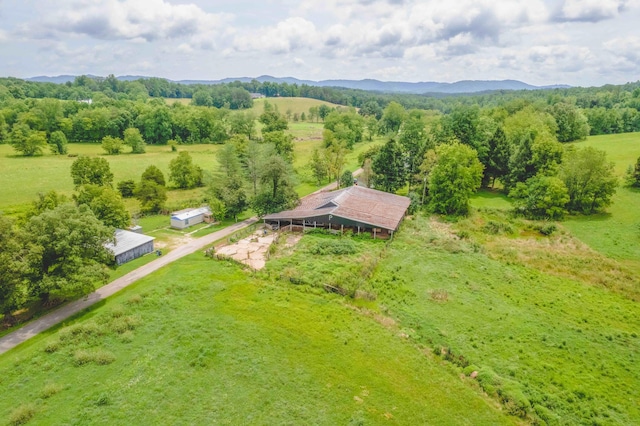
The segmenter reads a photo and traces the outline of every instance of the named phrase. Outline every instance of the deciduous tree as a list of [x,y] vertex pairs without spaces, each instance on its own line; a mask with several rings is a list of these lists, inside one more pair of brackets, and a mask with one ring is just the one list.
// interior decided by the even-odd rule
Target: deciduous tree
[[436,162],[429,174],[429,205],[432,210],[437,213],[453,215],[466,215],[469,211],[469,199],[481,185],[483,168],[474,149],[467,145],[458,143],[438,145],[435,150]]
[[67,139],[65,135],[62,131],[58,130],[51,133],[49,140],[50,148],[53,153],[62,155],[67,154],[68,148],[68,143]]
[[586,117],[576,106],[565,102],[561,102],[554,105],[549,109],[557,124],[557,138],[559,142],[569,142],[577,140],[584,140],[590,134],[590,128]]
[[611,200],[618,184],[618,180],[614,172],[614,164],[607,161],[606,152],[590,147],[575,149],[571,148],[567,150],[563,163],[560,168],[559,176],[568,189],[569,201],[567,207],[569,211],[589,214],[600,211],[611,204]]
[[202,185],[202,169],[193,163],[191,155],[186,151],[181,151],[176,158],[171,161],[169,165],[170,173],[169,180],[174,183],[177,188],[186,189],[194,188]]
[[81,296],[93,290],[96,283],[104,283],[108,277],[105,265],[114,257],[105,247],[106,242],[113,241],[113,231],[101,223],[86,205],[76,206],[70,203],[66,203],[31,218],[25,226],[25,245],[28,251],[26,258],[26,277],[30,284],[30,293],[46,302],[53,299],[63,300]]
[[21,306],[26,298],[26,287],[23,279],[24,273],[24,266],[23,257],[25,253],[24,241],[22,239],[22,235],[10,219],[0,215],[0,313],[6,316]]
[[382,117],[380,120],[380,128],[383,132],[388,133],[396,133],[399,131],[400,127],[406,116],[406,111],[404,107],[395,101],[391,101],[384,110]]
[[26,123],[16,123],[13,127],[9,137],[9,142],[15,150],[21,153],[25,156],[34,156],[41,155],[43,150],[47,145],[46,133],[42,131],[33,131]]
[[121,138],[109,136],[105,136],[102,140],[101,146],[104,151],[109,155],[118,155],[122,152],[123,146],[123,142]]
[[324,180],[328,177],[328,166],[325,155],[321,155],[320,150],[316,148],[313,152],[309,165],[311,169],[312,174],[316,181],[317,185],[321,185]]
[[537,175],[524,182],[518,182],[515,187],[509,194],[514,200],[515,211],[531,219],[561,219],[566,213],[566,206],[569,201],[569,197],[567,188],[563,182],[558,178],[554,176]]
[[143,138],[140,132],[137,128],[127,128],[124,132],[124,144],[130,146],[132,150],[132,153],[137,154],[145,153],[145,143]]
[[111,172],[109,164],[107,160],[103,158],[94,158],[81,156],[72,163],[71,170],[71,175],[76,188],[82,185],[89,184],[93,184],[103,186],[111,186],[113,181],[113,173]]
[[160,185],[153,181],[149,180],[142,180],[136,187],[134,195],[140,203],[142,213],[157,213],[162,210],[167,199],[166,189],[164,186]]
[[141,180],[147,180],[152,181],[161,186],[166,186],[165,178],[162,172],[158,167],[154,165],[149,165],[141,175]]

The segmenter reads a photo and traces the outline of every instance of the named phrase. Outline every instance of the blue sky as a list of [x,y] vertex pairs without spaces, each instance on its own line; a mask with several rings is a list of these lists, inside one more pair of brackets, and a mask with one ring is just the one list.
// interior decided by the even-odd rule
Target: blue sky
[[82,74],[148,75],[175,79],[214,79],[267,74],[317,80],[338,78],[450,82],[467,79],[516,79],[538,85],[561,83],[586,86],[623,83],[640,80],[640,0],[460,0],[445,2],[438,0],[300,0],[296,1],[104,0],[0,0],[0,76],[28,77],[37,75]]

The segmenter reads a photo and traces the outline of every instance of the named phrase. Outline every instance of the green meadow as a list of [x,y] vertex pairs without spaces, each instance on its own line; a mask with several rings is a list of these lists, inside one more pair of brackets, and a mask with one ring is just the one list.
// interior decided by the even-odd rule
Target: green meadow
[[[467,218],[445,220],[420,213],[406,219],[392,241],[376,241],[363,236],[307,233],[296,243],[286,234],[274,245],[265,270],[250,273],[235,263],[208,259],[201,253],[193,254],[147,277],[86,312],[0,356],[0,387],[11,390],[0,397],[0,417],[8,424],[412,424],[475,424],[624,425],[640,423],[640,192],[620,186],[607,212],[592,216],[570,216],[561,222],[529,221],[510,215],[511,201],[498,190],[480,191],[471,201],[474,212]],[[73,191],[69,170],[73,158],[49,155],[33,158],[16,157],[11,147],[0,144],[0,209],[8,213],[21,211],[39,193],[53,189],[69,194]],[[315,149],[321,146],[322,123],[289,123],[296,140],[294,166],[301,196],[317,188],[306,165]],[[590,137],[576,146],[593,146],[606,151],[622,181],[626,168],[640,155],[640,133]],[[168,163],[176,155],[167,147],[148,146],[147,154],[108,156],[116,180],[137,179],[147,165],[155,164],[168,175]],[[185,235],[165,228],[166,217],[152,216],[139,219],[142,227],[168,246]],[[182,146],[204,170],[215,171],[217,145]],[[347,159],[346,169],[356,170],[358,153],[383,140],[359,143]],[[101,155],[100,145],[70,144],[72,154]],[[190,191],[170,191],[170,201],[198,199],[201,189]],[[114,271],[113,279],[153,259],[148,255]],[[196,237],[218,229],[226,223],[196,231]]]
[[289,111],[293,114],[297,113],[300,114],[305,113],[305,115],[309,115],[309,108],[316,106],[325,105],[332,108],[338,105],[323,101],[309,98],[295,97],[281,97],[279,98],[264,98],[254,99],[254,105],[251,111],[257,116],[261,114],[264,110],[264,106],[265,102],[277,107],[280,113],[285,114]]
[[[634,266],[636,270],[640,275],[640,191],[620,186],[613,200],[613,204],[603,213],[597,215],[572,217],[564,222],[565,226],[577,237],[599,252]],[[615,163],[615,169],[620,178],[621,185],[628,166],[635,164],[636,159],[640,156],[640,133],[628,133],[624,134],[589,137],[585,142],[576,143],[575,146],[591,146],[606,151],[609,159]]]
[[313,288],[298,289],[286,280],[252,276],[232,263],[210,260],[198,253],[159,271],[79,317],[32,340],[0,358],[0,385],[8,390],[0,400],[0,416],[10,423],[49,424],[282,424],[516,424],[515,419],[506,415],[473,381],[459,378],[459,371],[412,343],[389,321],[361,313],[342,298]]

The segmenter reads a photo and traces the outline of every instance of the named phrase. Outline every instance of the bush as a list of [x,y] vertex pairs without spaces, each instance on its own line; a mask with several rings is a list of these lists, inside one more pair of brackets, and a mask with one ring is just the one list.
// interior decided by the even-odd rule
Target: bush
[[513,234],[514,230],[509,224],[494,221],[490,220],[482,228],[484,233],[496,235],[499,234]]
[[544,236],[548,236],[553,234],[557,229],[557,227],[555,223],[545,223],[541,224],[534,225],[534,229]]
[[115,355],[108,351],[103,349],[99,349],[93,351],[81,349],[75,352],[73,356],[73,361],[76,366],[80,366],[88,364],[93,362],[98,365],[106,365],[111,363],[115,361]]
[[48,353],[52,353],[57,352],[60,346],[60,342],[56,340],[56,341],[49,342],[45,347],[44,351]]
[[117,184],[117,188],[123,198],[130,198],[134,196],[135,189],[136,185],[135,181],[130,179],[131,180],[125,180],[121,181]]
[[25,424],[35,415],[36,411],[34,404],[22,404],[11,412],[9,419],[9,424],[14,425],[21,425]]
[[64,389],[61,385],[53,383],[49,383],[44,386],[44,387],[41,393],[41,397],[44,399],[50,398],[52,396],[62,391]]

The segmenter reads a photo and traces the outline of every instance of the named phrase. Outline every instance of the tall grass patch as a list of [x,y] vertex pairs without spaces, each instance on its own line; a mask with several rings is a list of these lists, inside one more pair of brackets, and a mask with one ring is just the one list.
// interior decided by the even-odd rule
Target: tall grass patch
[[[471,375],[465,367],[473,366],[478,384],[510,413],[531,423],[556,422],[567,424],[634,424],[640,422],[640,410],[634,401],[640,398],[640,371],[637,367],[640,340],[636,331],[640,326],[640,308],[634,299],[635,290],[595,283],[590,276],[576,274],[581,267],[595,275],[613,265],[586,247],[579,256],[590,256],[575,264],[566,264],[580,247],[567,245],[576,240],[560,229],[548,236],[540,231],[542,223],[522,221],[493,211],[453,223],[446,223],[423,217],[405,222],[371,281],[378,296],[378,303],[384,306],[411,339],[433,349],[434,354]],[[530,259],[521,258],[523,251]],[[453,241],[458,249],[450,249]],[[488,227],[489,220],[497,223]],[[556,260],[555,272],[552,259]]]
[[[0,399],[0,412],[7,416],[20,404],[34,403],[35,419],[41,424],[180,424],[347,424],[354,419],[365,424],[447,424],[514,424],[514,420],[493,406],[478,390],[461,381],[456,374],[397,337],[395,331],[381,326],[375,320],[344,303],[347,299],[312,286],[294,286],[288,280],[248,273],[233,263],[214,261],[197,252],[145,278],[60,329],[38,337],[0,357],[0,381],[12,392]],[[98,365],[92,361],[76,367],[70,358],[79,350],[90,359],[99,350],[109,351],[116,359],[110,364]],[[53,374],[65,389],[45,401],[33,401],[33,391],[39,392]],[[126,317],[138,318],[133,341],[124,343],[114,324]],[[354,241],[359,253],[386,246],[382,243]],[[334,255],[313,255],[301,251],[299,259],[305,269],[310,256],[326,259]],[[49,354],[43,350],[49,341],[59,342],[58,350]],[[312,236],[312,243],[325,236]]]

